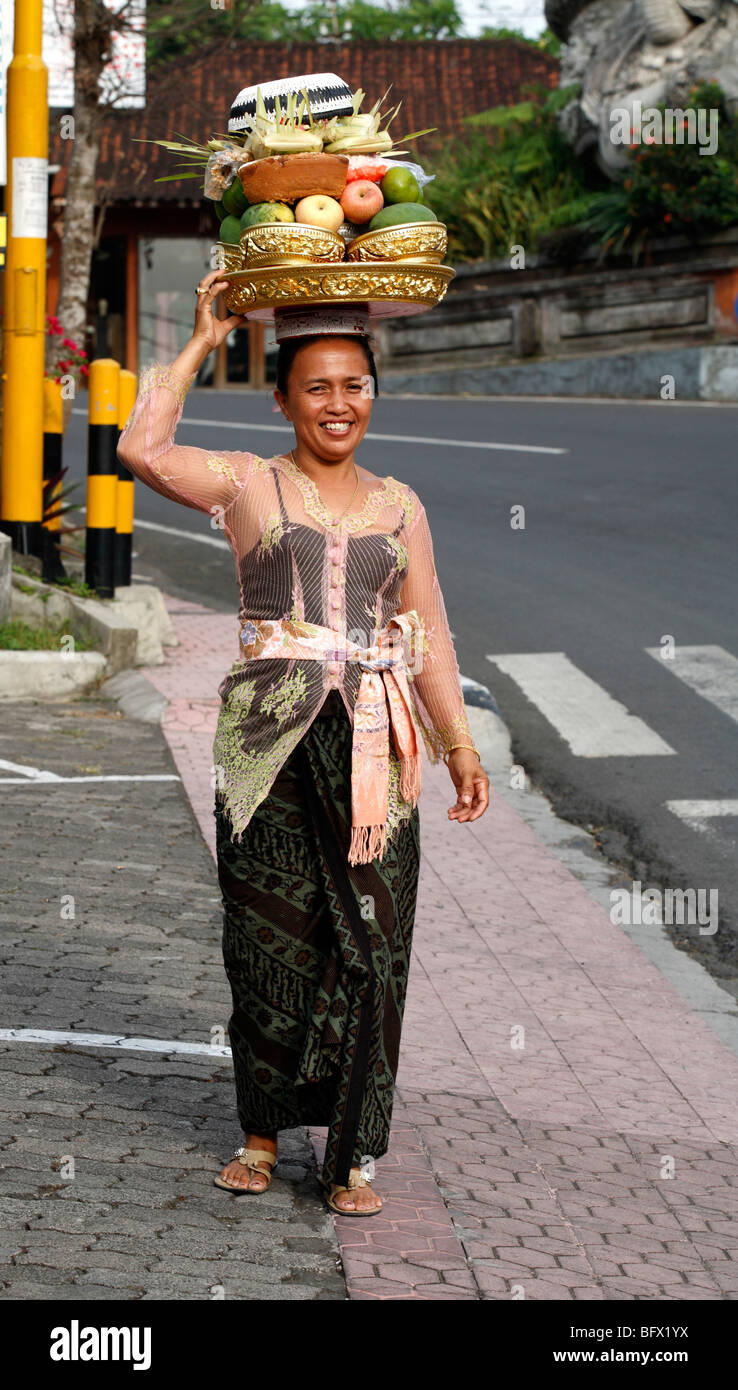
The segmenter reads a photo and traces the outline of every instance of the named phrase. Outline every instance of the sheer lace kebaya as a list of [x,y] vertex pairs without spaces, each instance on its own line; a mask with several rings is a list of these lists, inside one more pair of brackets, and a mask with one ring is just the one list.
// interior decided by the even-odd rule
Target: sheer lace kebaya
[[420,732],[432,764],[455,744],[473,745],[425,510],[414,490],[388,475],[352,510],[335,523],[314,482],[287,456],[265,458],[241,449],[215,452],[173,442],[193,376],[181,377],[171,365],[155,362],[141,373],[137,398],[117,449],[122,463],[139,479],[161,495],[210,515],[232,546],[240,589],[238,656],[218,688],[221,703],[213,748],[216,790],[223,799],[234,837],[240,837],[259,803],[267,796],[278,772],[334,688],[339,691],[353,727],[352,796],[354,815],[349,863],[364,862],[384,852],[387,837],[412,810],[420,788]]

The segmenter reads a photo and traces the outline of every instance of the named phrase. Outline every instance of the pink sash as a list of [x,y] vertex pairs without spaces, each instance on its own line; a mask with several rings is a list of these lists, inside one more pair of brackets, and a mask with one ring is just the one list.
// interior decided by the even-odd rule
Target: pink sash
[[352,746],[352,832],[348,860],[353,865],[384,856],[389,788],[389,727],[391,722],[395,744],[401,764],[400,795],[415,806],[421,790],[421,761],[406,672],[420,668],[422,657],[422,623],[415,609],[393,616],[371,647],[361,647],[326,627],[290,619],[243,621],[239,639],[246,659],[312,659],[326,661],[358,661],[362,670],[355,707]]

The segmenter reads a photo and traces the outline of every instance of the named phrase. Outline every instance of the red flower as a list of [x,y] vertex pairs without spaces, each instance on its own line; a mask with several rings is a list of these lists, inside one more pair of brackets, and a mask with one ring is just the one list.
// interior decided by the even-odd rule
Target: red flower
[[672,215],[669,211],[669,213],[665,214],[664,219],[663,217],[664,222],[668,222],[672,220]]

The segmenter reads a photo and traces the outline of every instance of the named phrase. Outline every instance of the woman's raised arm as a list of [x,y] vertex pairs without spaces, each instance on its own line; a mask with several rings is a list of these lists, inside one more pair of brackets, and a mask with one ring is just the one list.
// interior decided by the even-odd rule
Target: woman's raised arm
[[242,451],[212,451],[174,443],[175,430],[180,420],[187,392],[207,354],[235,328],[247,321],[238,315],[221,320],[214,317],[211,304],[228,282],[216,271],[202,278],[201,286],[207,286],[207,293],[198,296],[194,335],[171,364],[155,362],[141,372],[137,397],[118,445],[118,457],[131,473],[160,494],[189,507],[214,515],[227,508],[247,477],[252,455]]
[[474,743],[468,722],[457,661],[441,589],[435,568],[432,538],[424,506],[416,499],[417,509],[407,530],[408,572],[401,591],[402,611],[416,610],[424,627],[423,651],[417,654],[410,688],[430,760],[436,763],[453,745]]

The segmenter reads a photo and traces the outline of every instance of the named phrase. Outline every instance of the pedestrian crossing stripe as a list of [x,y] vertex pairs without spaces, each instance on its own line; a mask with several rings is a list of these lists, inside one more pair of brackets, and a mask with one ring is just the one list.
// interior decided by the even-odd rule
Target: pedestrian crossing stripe
[[685,799],[683,800],[670,800],[665,803],[668,810],[679,818],[692,829],[702,833],[709,832],[711,828],[708,823],[713,818],[738,816],[738,799],[719,799],[707,800]]
[[676,751],[659,735],[582,671],[562,652],[541,652],[524,654],[487,655],[486,659],[515,682],[529,701],[534,704],[576,756],[596,758],[610,757],[675,755]]
[[673,658],[665,659],[662,648],[645,648],[646,652],[690,688],[738,723],[738,660],[734,655],[718,645],[685,646],[675,645]]

